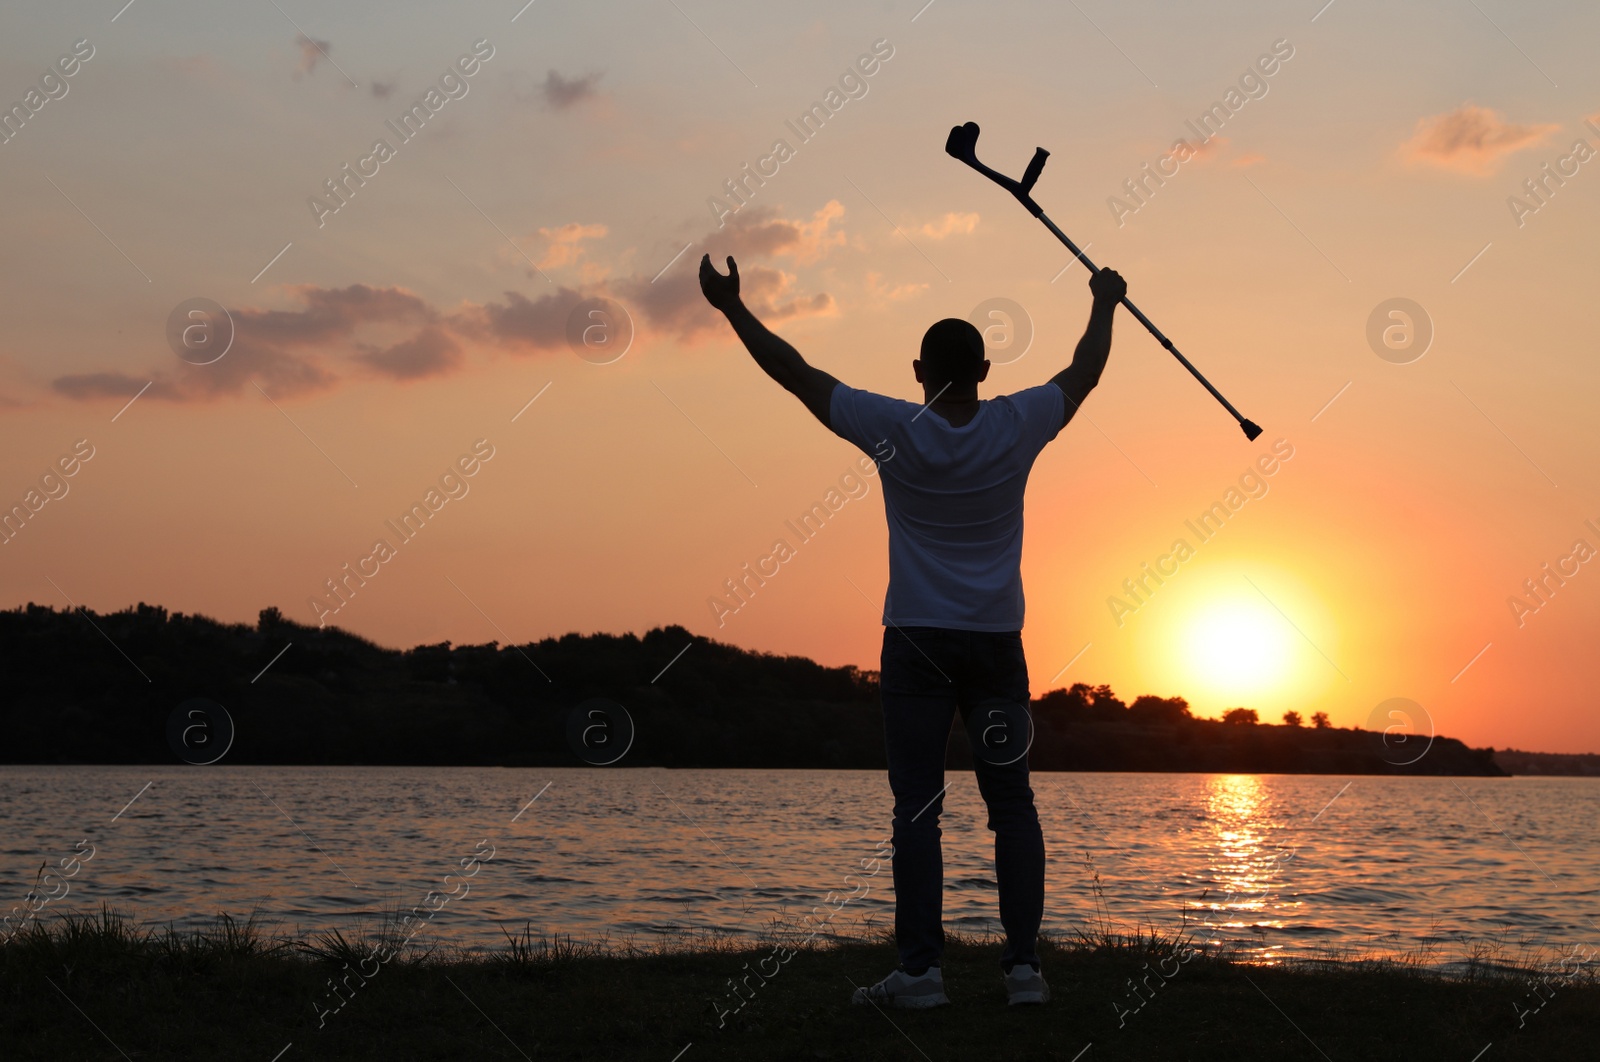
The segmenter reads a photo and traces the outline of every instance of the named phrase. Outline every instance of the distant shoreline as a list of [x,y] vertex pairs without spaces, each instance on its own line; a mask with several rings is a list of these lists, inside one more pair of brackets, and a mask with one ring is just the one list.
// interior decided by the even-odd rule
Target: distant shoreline
[[[385,769],[405,768],[431,770],[444,769],[547,771],[551,770],[610,771],[666,770],[671,771],[749,771],[772,772],[799,771],[882,773],[882,769],[874,767],[783,767],[718,765],[714,766],[643,764],[620,764],[602,769],[581,763],[561,765],[525,764],[361,763],[251,763],[231,760],[206,766],[217,769],[250,768]],[[1600,775],[1581,772],[1563,773],[1553,771],[1524,773],[1443,775],[1294,771],[1270,771],[1103,769],[1050,769],[1032,768],[1032,776],[1065,775],[1195,775],[1199,776],[1244,775],[1263,777],[1391,778],[1396,779],[1449,777],[1513,778],[1535,780],[1600,779]],[[53,767],[132,768],[165,767],[200,770],[199,766],[175,762],[23,761],[0,760],[0,768]],[[947,771],[971,772],[971,768],[946,767]]]
[[[394,651],[341,630],[294,623],[275,608],[262,609],[257,625],[227,624],[146,604],[105,615],[30,604],[0,613],[0,639],[31,665],[12,676],[0,719],[7,732],[5,761],[18,765],[206,764],[478,767],[645,766],[700,768],[885,770],[877,672],[729,646],[674,626],[621,635],[575,633],[520,645],[439,643]],[[1344,776],[1600,776],[1600,756],[1478,749],[1432,731],[1422,710],[1404,731],[1334,727],[1324,713],[1285,713],[1283,724],[1262,722],[1252,708],[1234,707],[1221,720],[1195,717],[1183,697],[1142,695],[1125,702],[1108,686],[1079,683],[1034,697],[1027,745],[1034,772],[1257,774]],[[953,733],[946,768],[971,768],[971,741]]]

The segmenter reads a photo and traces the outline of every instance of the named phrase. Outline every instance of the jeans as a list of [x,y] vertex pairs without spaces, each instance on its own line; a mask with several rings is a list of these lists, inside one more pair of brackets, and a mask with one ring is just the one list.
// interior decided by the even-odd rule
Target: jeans
[[1029,684],[1020,631],[997,633],[938,628],[887,626],[884,634],[880,681],[890,786],[894,797],[892,870],[896,897],[895,932],[902,967],[915,974],[939,962],[943,950],[941,817],[946,748],[956,710],[960,711],[973,744],[976,783],[988,809],[987,827],[996,835],[994,853],[1001,923],[1007,937],[1000,964],[1007,972],[1016,962],[1038,966],[1036,943],[1043,912],[1045,852],[1027,765]]

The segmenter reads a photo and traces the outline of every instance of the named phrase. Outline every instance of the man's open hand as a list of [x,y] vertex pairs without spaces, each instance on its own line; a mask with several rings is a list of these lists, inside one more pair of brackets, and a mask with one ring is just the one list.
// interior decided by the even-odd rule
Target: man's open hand
[[1090,276],[1089,284],[1095,302],[1116,304],[1120,302],[1127,292],[1127,283],[1116,271],[1106,268],[1102,268]]
[[727,276],[722,275],[711,262],[709,254],[705,254],[700,265],[699,278],[701,289],[708,302],[719,311],[725,312],[740,305],[739,287],[740,283],[737,265],[730,255],[726,259],[730,272]]

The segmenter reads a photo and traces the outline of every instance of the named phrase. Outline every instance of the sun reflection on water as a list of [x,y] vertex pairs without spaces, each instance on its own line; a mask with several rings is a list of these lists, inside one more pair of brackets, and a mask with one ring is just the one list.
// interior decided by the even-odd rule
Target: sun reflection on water
[[1268,934],[1283,929],[1287,923],[1275,913],[1296,906],[1284,894],[1284,865],[1292,858],[1293,848],[1278,841],[1275,835],[1282,829],[1261,779],[1253,775],[1218,775],[1208,780],[1205,801],[1205,817],[1213,836],[1214,857],[1205,896],[1191,906],[1205,929],[1196,935],[1203,940],[1216,930],[1248,931],[1256,935],[1261,944],[1247,950],[1247,960],[1265,964],[1277,963],[1283,944],[1268,943]]

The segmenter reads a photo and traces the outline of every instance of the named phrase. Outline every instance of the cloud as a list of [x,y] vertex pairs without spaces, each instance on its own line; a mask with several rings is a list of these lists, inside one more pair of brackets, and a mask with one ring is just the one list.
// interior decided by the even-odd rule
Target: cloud
[[691,244],[699,253],[676,264],[667,273],[656,278],[640,273],[613,282],[617,295],[639,309],[648,325],[684,343],[692,343],[707,335],[726,335],[725,319],[705,302],[698,285],[699,254],[707,254],[720,271],[727,272],[726,256],[741,260],[741,297],[754,313],[771,323],[838,312],[835,300],[827,292],[805,297],[794,293],[797,277],[780,269],[748,261],[753,258],[786,256],[803,265],[818,260],[831,248],[846,244],[845,233],[831,230],[831,223],[846,212],[838,200],[830,200],[807,221],[782,218],[771,207],[747,207],[729,218],[727,224]]
[[381,349],[366,345],[355,360],[395,379],[406,380],[441,374],[459,367],[463,357],[463,351],[456,339],[437,325],[428,325],[409,338]]
[[[152,381],[116,372],[97,372],[91,373],[73,374],[56,378],[52,385],[57,392],[71,398],[83,400],[104,397],[132,397]],[[151,385],[156,397],[173,398],[177,396],[169,385],[164,384],[160,389]]]
[[597,95],[596,84],[603,74],[593,73],[570,79],[562,77],[556,70],[551,69],[540,89],[541,94],[549,107],[556,110],[565,110],[587,99]]
[[953,234],[971,234],[975,229],[979,220],[978,213],[964,213],[948,212],[935,222],[926,223],[920,227],[923,234],[934,240],[941,240]]
[[869,272],[866,277],[868,293],[879,300],[895,301],[915,296],[930,287],[927,283],[910,283],[898,285],[885,285],[879,273]]
[[206,366],[179,364],[176,368],[156,369],[139,378],[115,371],[62,375],[51,383],[57,394],[76,399],[130,396],[150,382],[148,397],[178,401],[206,401],[244,393],[253,381],[274,398],[305,395],[330,388],[342,378],[334,369],[342,358],[368,374],[403,381],[450,370],[461,362],[461,353],[441,331],[443,316],[418,296],[401,288],[377,288],[356,284],[337,290],[304,285],[289,290],[305,305],[301,310],[229,309],[236,333],[225,357]]
[[308,361],[237,340],[224,358],[208,366],[184,366],[181,371],[157,370],[141,377],[118,372],[99,372],[65,375],[52,380],[52,389],[58,394],[81,401],[102,398],[130,399],[148,385],[145,397],[179,402],[208,401],[241,393],[254,381],[273,397],[305,395],[331,387],[337,378],[322,367]]
[[1401,156],[1413,164],[1426,164],[1475,176],[1487,175],[1497,171],[1502,157],[1540,142],[1559,126],[1551,124],[1527,125],[1508,122],[1496,111],[1468,103],[1448,113],[1419,119],[1411,138],[1401,145]]
[[331,46],[331,42],[314,40],[303,33],[297,33],[295,43],[299,50],[299,56],[294,75],[297,79],[303,74],[313,73],[320,60],[325,57]]
[[1250,153],[1238,157],[1231,162],[1230,166],[1234,168],[1248,168],[1265,162],[1267,158],[1263,155],[1258,153]]
[[[692,343],[709,335],[727,335],[725,319],[705,301],[698,283],[698,259],[688,268],[680,267],[652,283],[640,274],[616,282],[617,294],[631,307],[636,308],[651,327],[683,343]],[[837,308],[833,297],[825,292],[807,297],[792,294],[797,277],[781,270],[755,263],[740,266],[740,296],[751,311],[768,323],[835,313]],[[724,273],[727,268],[721,256],[712,253],[712,259]]]
[[[843,231],[830,231],[831,223],[845,214],[845,208],[836,200],[831,200],[814,213],[810,222],[780,218],[771,207],[746,207],[730,217],[726,225],[708,236],[703,242],[723,248],[719,254],[776,256],[785,254],[801,264],[808,264],[826,255],[829,249],[847,244]],[[722,262],[718,254],[712,254],[715,261]]]
[[289,289],[306,302],[307,308],[302,311],[247,309],[231,312],[239,337],[278,347],[318,347],[350,335],[361,325],[371,323],[425,324],[434,322],[439,315],[420,296],[398,287],[376,288],[361,284],[354,284],[341,289],[328,289],[306,284]]
[[570,222],[558,227],[537,229],[538,235],[546,241],[547,245],[545,252],[538,262],[539,269],[559,268],[576,262],[584,252],[583,241],[604,238],[609,232],[604,224],[586,224]]
[[[116,370],[59,375],[50,386],[57,395],[74,400],[128,399],[150,385],[145,397],[180,402],[202,402],[253,394],[255,385],[274,399],[303,396],[333,388],[347,379],[363,377],[405,382],[462,371],[472,351],[535,357],[567,351],[569,318],[584,299],[602,295],[621,300],[636,318],[636,325],[684,344],[727,335],[725,320],[705,302],[698,285],[697,256],[686,254],[667,274],[632,273],[600,283],[547,288],[535,297],[507,290],[502,299],[442,309],[404,288],[354,284],[339,289],[300,284],[286,289],[300,305],[294,309],[229,308],[236,329],[233,344],[220,360],[204,366],[173,361],[138,376]],[[752,259],[784,255],[807,262],[844,238],[828,229],[844,208],[832,201],[805,222],[743,212],[748,218],[695,241],[718,261],[730,252],[744,257],[741,288],[746,305],[771,324],[838,312],[830,293],[801,293],[796,275]],[[576,259],[583,241],[605,236],[606,226],[573,222],[539,232],[549,241],[546,258],[562,247]]]
[[564,286],[531,300],[516,291],[505,291],[505,304],[469,305],[450,318],[450,324],[459,333],[480,343],[515,353],[532,354],[556,350],[565,344],[567,321],[571,313],[587,296],[582,292]]
[[374,80],[368,85],[373,96],[380,99],[384,99],[390,96],[394,88],[394,82],[382,82]]

